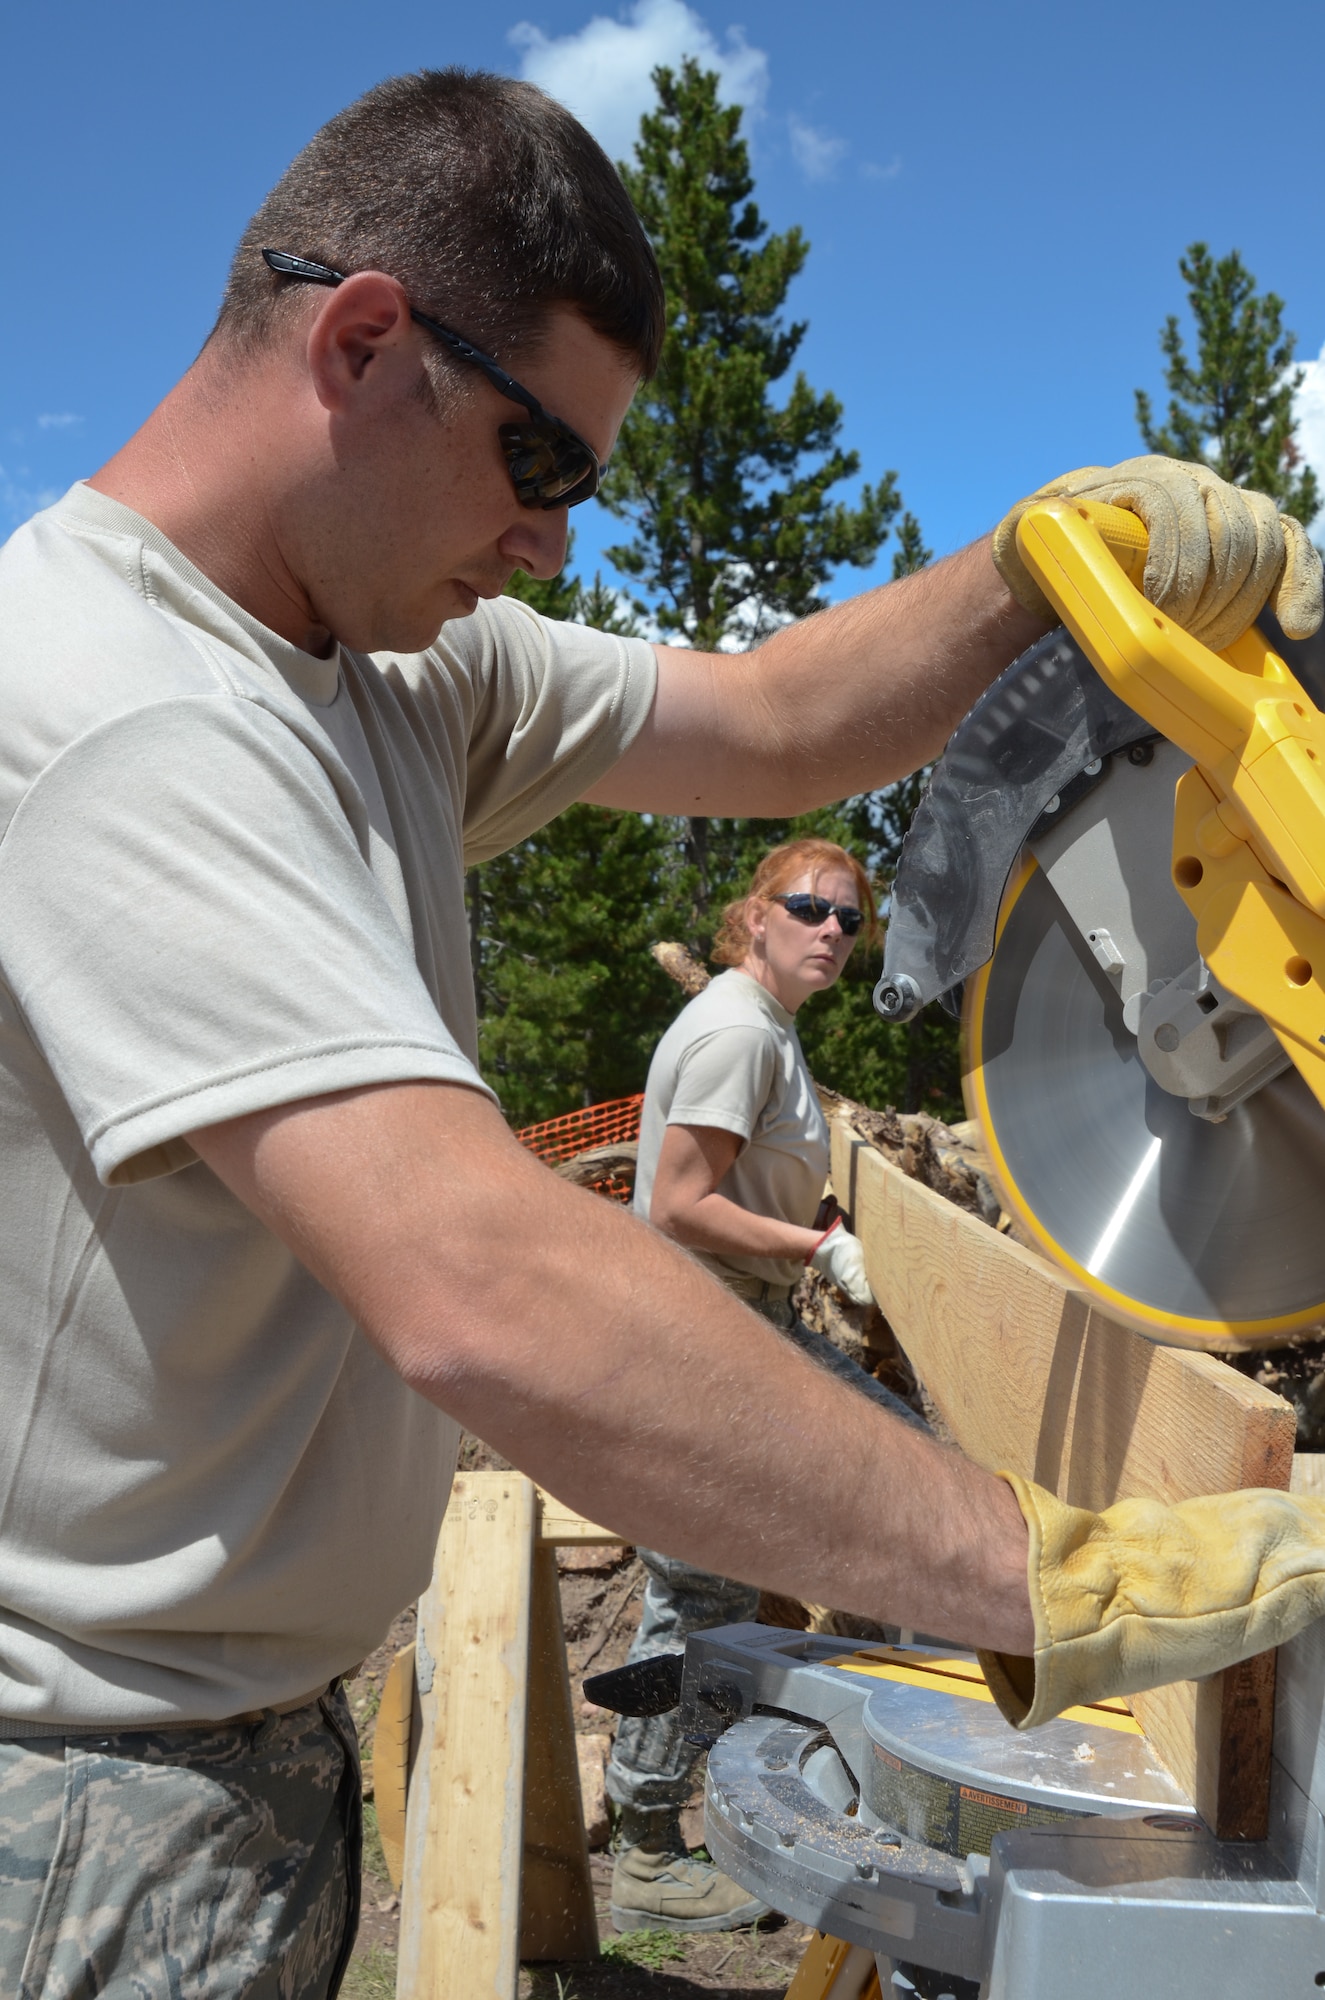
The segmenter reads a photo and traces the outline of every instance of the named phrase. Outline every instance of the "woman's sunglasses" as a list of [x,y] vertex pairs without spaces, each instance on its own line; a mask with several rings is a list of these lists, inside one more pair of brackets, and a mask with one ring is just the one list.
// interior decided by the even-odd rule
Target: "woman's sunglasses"
[[[597,494],[604,471],[590,445],[565,423],[544,410],[538,400],[495,362],[462,336],[411,306],[411,318],[441,341],[455,356],[476,366],[502,395],[526,408],[529,421],[499,425],[497,434],[520,505],[547,509],[575,506]],[[345,275],[317,262],[266,248],[261,253],[268,267],[283,277],[336,287],[345,282]]]
[[831,916],[835,917],[843,934],[854,937],[860,930],[864,920],[862,911],[855,906],[834,904],[819,896],[805,892],[775,894],[769,899],[782,905],[789,916],[809,926],[820,926]]

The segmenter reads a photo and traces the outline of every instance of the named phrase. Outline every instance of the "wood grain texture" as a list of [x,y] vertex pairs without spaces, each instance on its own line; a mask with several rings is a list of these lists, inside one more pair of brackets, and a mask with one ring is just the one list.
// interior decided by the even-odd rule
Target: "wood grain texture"
[[533,1565],[520,1940],[520,1959],[569,1961],[598,1957],[598,1934],[583,1813],[570,1686],[554,1547],[546,1546],[535,1550]]
[[873,1953],[861,1946],[854,1946],[823,1933],[816,1933],[811,1938],[785,1996],[785,2000],[879,2000],[880,1987]]
[[1291,1489],[1294,1493],[1316,1498],[1325,1498],[1325,1452],[1303,1452],[1294,1454],[1292,1470]]
[[621,1536],[613,1531],[596,1525],[566,1506],[541,1487],[536,1489],[538,1506],[537,1535],[540,1545],[560,1546],[564,1545],[621,1546]]
[[[833,1187],[863,1244],[870,1280],[880,1306],[955,1439],[975,1462],[1027,1476],[1073,1504],[1095,1509],[1136,1494],[1168,1501],[1255,1485],[1287,1489],[1291,1479],[1295,1422],[1289,1405],[1210,1355],[1156,1345],[1111,1319],[1052,1265],[902,1174],[839,1120],[833,1130]],[[1224,1838],[1261,1838],[1266,1824],[1273,1715],[1273,1657],[1267,1656],[1204,1682],[1179,1684],[1135,1697],[1133,1707],[1155,1748],[1212,1828]]]
[[397,1992],[411,2000],[513,2000],[516,1992],[525,1782],[532,1569],[536,1522],[536,1492],[531,1482],[517,1473],[477,1472],[457,1476],[443,1526],[431,1585],[420,1605],[416,1661],[422,1741],[409,1790]]
[[411,1644],[396,1654],[384,1683],[373,1735],[373,1795],[384,1856],[392,1886],[399,1892],[403,1877],[411,1735],[415,1705],[415,1646]]

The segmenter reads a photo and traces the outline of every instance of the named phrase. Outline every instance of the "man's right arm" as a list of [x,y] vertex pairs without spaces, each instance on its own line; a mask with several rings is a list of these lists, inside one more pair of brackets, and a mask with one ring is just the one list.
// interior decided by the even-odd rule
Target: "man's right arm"
[[431,1081],[354,1090],[249,1115],[189,1134],[198,1154],[334,1293],[401,1376],[566,1501],[623,1533],[727,1576],[1005,1653],[1028,1654],[1032,1644],[1025,1521],[1009,1486],[892,1418],[809,1361],[657,1234],[617,1208],[560,1181],[514,1140],[494,1106],[477,1091]]

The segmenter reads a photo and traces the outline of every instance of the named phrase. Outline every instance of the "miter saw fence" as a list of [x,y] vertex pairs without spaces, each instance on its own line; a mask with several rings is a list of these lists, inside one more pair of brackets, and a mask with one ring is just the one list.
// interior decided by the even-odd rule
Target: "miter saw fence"
[[[935,998],[962,1012],[964,1089],[1004,1202],[1032,1238],[1121,1317],[1157,1339],[1217,1348],[1266,1346],[1325,1317],[1325,1239],[1317,1220],[1325,1193],[1325,1031],[1325,900],[1309,880],[1316,852],[1325,875],[1325,796],[1314,775],[1325,750],[1325,720],[1308,702],[1325,691],[1325,644],[1290,644],[1267,618],[1264,645],[1216,657],[1163,627],[1098,541],[1083,549],[1082,510],[1049,509],[1041,558],[1078,630],[1058,629],[1022,655],[980,699],[952,737],[911,823],[891,893],[885,961],[874,1002],[884,1020],[904,1022]],[[1160,715],[1182,743],[1155,729]]]
[[[832,1638],[746,1624],[694,1635],[662,1672],[650,1661],[649,1706],[679,1691],[682,1727],[708,1750],[705,1830],[710,1855],[732,1877],[785,1915],[873,1953],[883,1995],[938,2000],[1106,2000],[1155,1992],[1170,2000],[1310,2000],[1325,1986],[1324,1823],[1315,1803],[1316,1724],[1325,1687],[1325,1645],[1308,1635],[1280,1656],[1283,1687],[1309,1710],[1297,1743],[1288,1724],[1277,1739],[1269,1842],[1251,1845],[1215,1842],[1120,1702],[1074,1710],[1027,1736],[1011,1731],[996,1710],[970,1652],[898,1632],[888,1645],[860,1647]],[[585,1684],[589,1699],[631,1705],[631,1667]]]

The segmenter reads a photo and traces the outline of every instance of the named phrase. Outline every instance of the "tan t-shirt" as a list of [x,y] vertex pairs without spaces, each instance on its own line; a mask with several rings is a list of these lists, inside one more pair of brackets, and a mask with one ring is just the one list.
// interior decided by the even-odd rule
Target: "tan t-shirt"
[[199,1161],[183,1136],[194,1127],[340,1088],[411,1077],[480,1084],[462,872],[547,822],[616,761],[648,715],[656,666],[648,644],[547,622],[511,599],[483,605],[421,656],[308,656],[255,623],[138,515],[80,486],[0,551],[0,1709],[29,1723],[124,1724],[210,1719],[295,1698],[355,1664],[426,1581],[457,1451],[454,1421],[403,1385],[334,1301]]
[[[685,1007],[659,1042],[650,1065],[641,1122],[634,1209],[647,1219],[662,1138],[668,1124],[707,1126],[735,1133],[746,1142],[716,1191],[750,1212],[809,1227],[822,1197],[830,1156],[829,1132],[789,1013],[761,984],[734,968],[717,977]],[[775,1285],[794,1285],[804,1270],[800,1261],[693,1252],[717,1276],[753,1277]]]

